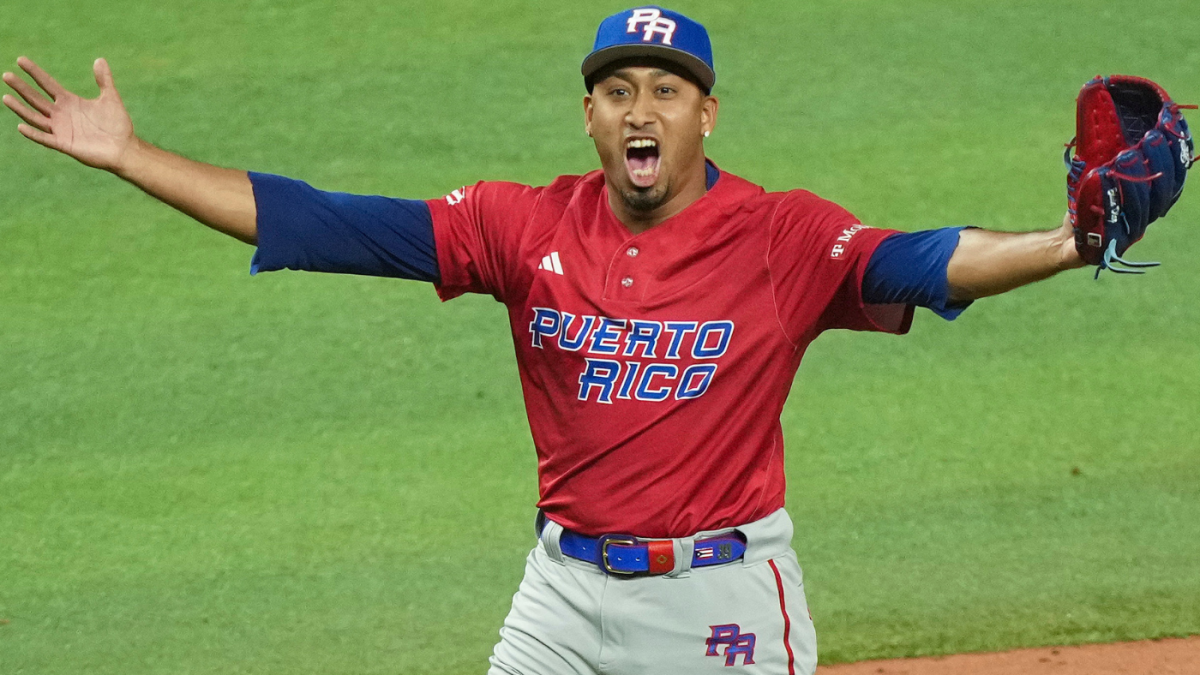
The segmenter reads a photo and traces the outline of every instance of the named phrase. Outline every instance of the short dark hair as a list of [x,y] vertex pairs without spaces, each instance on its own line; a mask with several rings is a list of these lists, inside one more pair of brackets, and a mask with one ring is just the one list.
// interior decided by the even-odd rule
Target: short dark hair
[[683,78],[696,85],[705,96],[710,95],[711,90],[707,87],[694,75],[688,70],[675,62],[661,58],[645,56],[637,56],[615,61],[598,70],[589,77],[585,78],[585,86],[589,94],[593,93],[595,83],[610,76],[619,70],[630,67],[649,67],[661,69]]

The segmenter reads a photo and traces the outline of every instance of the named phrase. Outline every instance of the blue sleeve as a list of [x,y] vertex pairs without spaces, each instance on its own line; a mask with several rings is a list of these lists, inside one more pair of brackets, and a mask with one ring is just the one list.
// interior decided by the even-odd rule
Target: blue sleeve
[[962,226],[933,230],[894,234],[880,243],[872,255],[865,272],[862,287],[863,302],[870,304],[910,304],[928,308],[947,320],[953,320],[972,303],[950,303],[947,270],[949,261],[957,247]]
[[279,176],[250,172],[257,209],[258,246],[251,263],[251,274],[284,269],[393,277],[436,282],[439,277],[431,214],[426,202],[375,196],[363,196],[317,190],[305,183]]

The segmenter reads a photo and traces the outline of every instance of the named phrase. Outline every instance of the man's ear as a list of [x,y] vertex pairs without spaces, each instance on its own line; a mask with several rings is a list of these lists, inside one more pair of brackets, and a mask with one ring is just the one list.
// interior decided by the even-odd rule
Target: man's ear
[[710,96],[706,96],[702,104],[701,119],[702,131],[710,133],[715,129],[719,107],[719,101],[716,97]]
[[583,104],[585,116],[585,132],[590,137],[592,136],[591,127],[593,109],[592,106],[592,98],[590,94],[583,97]]

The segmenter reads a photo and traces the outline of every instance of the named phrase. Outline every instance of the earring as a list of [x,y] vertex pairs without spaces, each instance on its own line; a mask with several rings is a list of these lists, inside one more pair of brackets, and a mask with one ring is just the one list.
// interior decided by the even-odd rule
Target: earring
[[707,138],[710,136],[710,132],[706,130],[703,134],[704,137]]

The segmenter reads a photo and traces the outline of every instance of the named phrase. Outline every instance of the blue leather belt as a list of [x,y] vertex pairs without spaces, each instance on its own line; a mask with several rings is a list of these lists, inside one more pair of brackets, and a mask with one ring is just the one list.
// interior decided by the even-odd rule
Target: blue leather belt
[[[642,539],[628,535],[604,535],[600,537],[590,537],[564,529],[559,540],[559,547],[563,554],[573,558],[594,564],[609,575],[624,577],[659,575],[671,572],[675,567],[674,545],[671,539]],[[733,532],[725,535],[695,540],[691,567],[695,568],[723,564],[741,559],[746,551],[745,539],[739,532]]]

